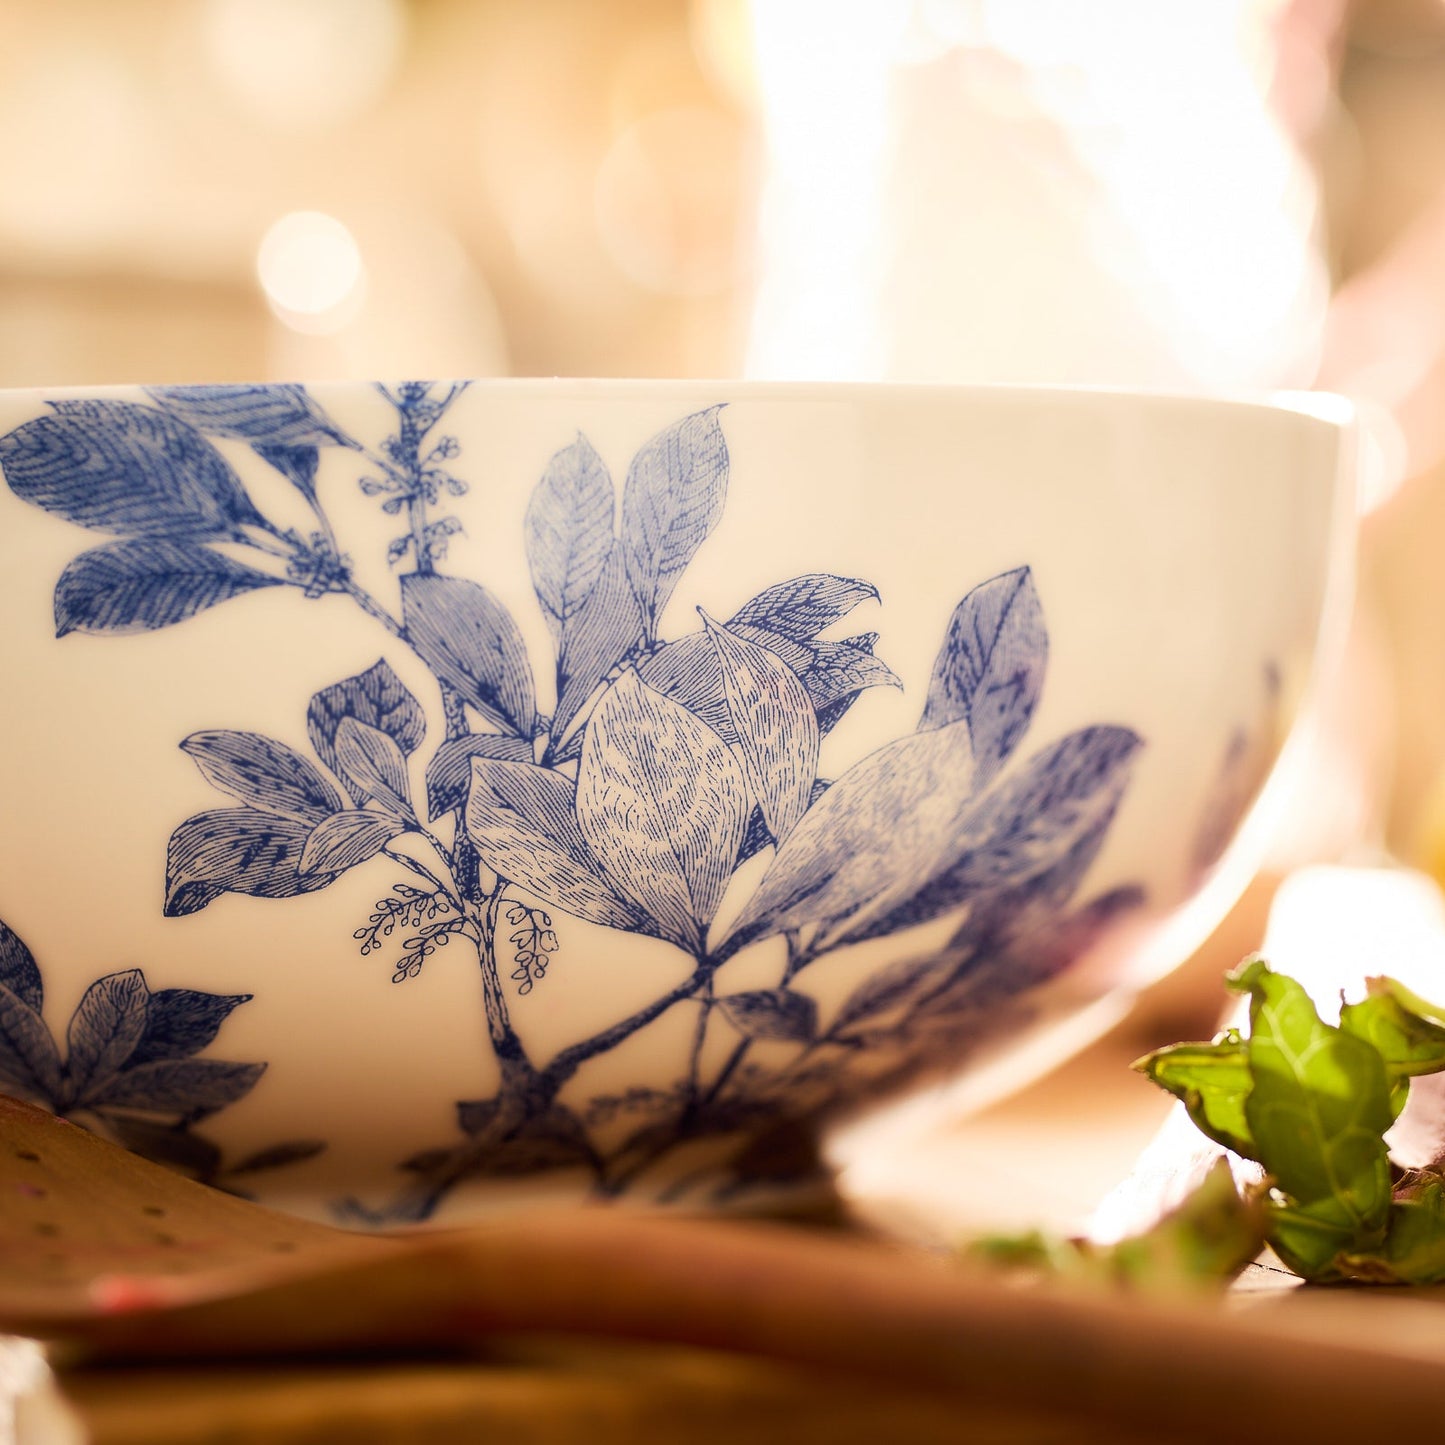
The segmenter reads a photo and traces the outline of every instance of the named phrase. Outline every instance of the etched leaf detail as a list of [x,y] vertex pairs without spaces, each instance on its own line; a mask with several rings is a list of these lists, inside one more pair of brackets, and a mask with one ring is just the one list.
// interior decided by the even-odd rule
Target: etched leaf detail
[[395,815],[362,809],[337,813],[318,823],[309,836],[298,863],[300,874],[317,873],[338,874],[374,857],[403,829]]
[[205,778],[219,789],[252,806],[304,822],[313,824],[346,806],[339,792],[310,761],[281,742],[254,733],[228,730],[210,730],[193,734],[182,742],[181,749],[194,759]]
[[334,740],[339,770],[350,786],[364,799],[371,799],[405,819],[414,817],[410,799],[410,785],[405,757],[394,739],[380,729],[349,717],[339,721]]
[[734,926],[727,941],[735,948],[748,941],[811,926],[829,940],[893,910],[921,886],[941,849],[958,836],[973,799],[972,755],[965,722],[943,728],[900,738],[874,752],[843,774],[810,808],[777,853],[758,890]]
[[0,438],[0,467],[16,495],[82,526],[118,534],[156,539],[219,538],[235,535],[240,527],[262,521],[226,460],[197,430],[175,416],[128,402],[94,399],[51,402],[53,413],[26,423]]
[[161,1060],[144,1064],[115,1076],[96,1090],[89,1102],[106,1107],[126,1107],[150,1112],[190,1114],[215,1111],[237,1101],[252,1089],[267,1066],[263,1063],[239,1063],[208,1059]]
[[808,1042],[817,1036],[817,1004],[810,996],[785,988],[774,988],[734,994],[718,998],[718,1006],[738,1030],[747,1038],[770,1041]]
[[411,573],[402,578],[403,615],[408,638],[422,659],[442,681],[455,689],[462,699],[494,722],[524,737],[531,737],[535,727],[535,704],[532,674],[521,634],[509,612],[491,592],[474,581],[432,574]]
[[319,465],[319,447],[328,445],[357,446],[321,413],[302,386],[291,384],[258,384],[149,387],[146,393],[161,406],[203,432],[249,442],[257,455],[281,472],[308,500],[316,500],[315,478]]
[[706,930],[716,912],[745,833],[750,804],[743,772],[723,739],[685,709],[644,684],[630,671],[608,689],[592,714],[584,737],[577,786],[577,820],[583,835],[613,887],[655,919],[662,934],[690,951],[700,952]]
[[575,617],[594,591],[613,545],[614,488],[605,464],[580,432],[575,444],[554,454],[532,496],[525,519],[526,550],[535,590],[554,635],[560,635],[568,621]]
[[[1091,859],[1121,800],[1141,741],[1130,729],[1100,726],[1078,730],[1035,754],[1016,775],[1006,777],[981,796],[941,845],[919,862],[915,887],[890,909],[855,924],[845,935],[850,942],[935,919],[981,892],[1015,888],[1059,869],[1067,875],[1080,857]],[[1082,874],[1076,873],[1069,885],[1070,893]]]
[[602,681],[643,641],[645,626],[642,610],[627,578],[621,545],[613,541],[596,585],[575,615],[564,625],[559,646],[558,669],[558,704],[553,722],[553,738],[560,738]]
[[727,489],[728,452],[718,420],[719,405],[689,416],[655,436],[638,451],[630,467],[623,493],[621,534],[627,575],[640,606],[648,636],[655,635],[657,622],[679,578],[721,516]]
[[878,686],[901,688],[903,684],[887,665],[870,651],[875,636],[857,639],[812,643],[812,656],[800,676],[819,715],[820,726],[825,734],[862,690]]
[[207,811],[189,818],[173,832],[168,846],[165,915],[182,916],[202,909],[226,891],[269,898],[289,897],[319,889],[331,882],[334,875],[318,873],[300,874],[297,867],[311,830],[308,824],[245,807]]
[[201,431],[260,445],[313,448],[322,445],[355,445],[313,404],[304,387],[294,384],[207,384],[146,387],[147,395],[166,410]]
[[127,1061],[130,1067],[159,1060],[188,1058],[213,1042],[223,1022],[238,1005],[250,1001],[252,995],[221,995],[176,987],[150,993],[144,1031]]
[[61,1064],[53,1039],[39,1012],[4,984],[0,984],[0,1082],[28,1097],[53,1105],[61,1089]]
[[314,502],[316,496],[316,478],[320,460],[318,448],[311,446],[293,446],[257,444],[253,448],[258,455],[288,478],[301,494]]
[[976,762],[982,780],[997,772],[1027,730],[1043,684],[1047,661],[1047,636],[1042,611],[1029,567],[1022,567],[995,577],[969,592],[955,609],[933,671],[920,729],[932,729],[966,719],[970,728]]
[[43,1007],[43,984],[40,972],[28,947],[12,929],[0,920],[0,984],[8,988],[23,1002],[38,1012]]
[[[335,743],[336,732],[344,717],[383,731],[395,741],[402,753],[409,756],[419,748],[425,736],[425,716],[419,703],[384,658],[365,671],[319,691],[311,699],[307,714],[308,738],[323,763],[335,773],[341,774]],[[346,784],[356,804],[366,801],[352,784]]]
[[443,743],[426,767],[426,782],[429,816],[435,819],[464,805],[471,780],[471,763],[475,757],[486,757],[521,763],[534,762],[532,743],[511,734],[470,733]]
[[764,589],[736,612],[727,624],[731,630],[746,625],[762,628],[797,642],[807,642],[841,619],[863,602],[878,599],[877,589],[862,579],[848,578],[826,573],[815,573],[800,576]]
[[798,675],[770,650],[718,626],[704,614],[709,636],[719,659],[723,692],[748,786],[775,841],[783,841],[807,811],[816,777],[820,742],[819,724],[811,701]]
[[149,991],[139,970],[131,969],[108,975],[89,985],[70,1021],[67,1034],[68,1050],[67,1069],[70,1085],[78,1099],[84,1099],[92,1082],[107,1079],[126,1063],[142,1037],[147,1022]]
[[173,625],[231,598],[282,584],[279,580],[204,546],[157,537],[111,544],[82,553],[65,566],[55,588],[54,606],[57,637],[77,631],[95,634],[122,634],[156,630]]
[[646,915],[612,889],[588,846],[577,821],[575,785],[560,773],[532,764],[478,757],[472,762],[473,779],[466,810],[467,832],[487,866],[552,906],[583,919],[621,929],[648,931]]
[[[883,661],[851,642],[798,642],[749,624],[728,628],[737,637],[769,651],[797,675],[818,717],[820,735],[827,733],[862,689],[880,685],[902,686]],[[639,674],[647,684],[686,707],[732,744],[738,739],[724,691],[719,655],[706,632],[688,634],[658,649],[639,665]]]

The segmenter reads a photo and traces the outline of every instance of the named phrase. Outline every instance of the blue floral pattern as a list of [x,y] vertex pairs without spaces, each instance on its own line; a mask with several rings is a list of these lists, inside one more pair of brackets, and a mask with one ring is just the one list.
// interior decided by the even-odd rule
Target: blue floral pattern
[[137,1152],[233,1193],[245,1193],[238,1181],[256,1173],[311,1158],[325,1149],[321,1141],[295,1140],[272,1146],[241,1160],[226,1162],[221,1149],[194,1126],[247,1095],[259,1080],[267,1065],[196,1057],[211,1045],[230,1013],[252,997],[174,988],[152,991],[140,969],[119,970],[95,980],[86,990],[67,1024],[65,1056],[44,1019],[44,980],[30,949],[8,925],[0,921],[0,1088],[108,1137]]
[[[402,1162],[410,1180],[381,1208],[346,1207],[352,1219],[425,1219],[463,1180],[557,1167],[585,1169],[600,1193],[620,1193],[688,1140],[733,1140],[736,1175],[757,1174],[758,1139],[948,1061],[1079,956],[1141,893],[1133,887],[1073,903],[1123,799],[1141,738],[1123,725],[1087,726],[1018,759],[1046,678],[1048,629],[1029,567],[994,576],[964,595],[947,622],[917,727],[830,779],[819,775],[821,745],[868,688],[899,686],[870,632],[828,636],[877,591],[865,580],[820,572],[789,578],[677,637],[660,633],[667,602],[726,507],[730,460],[719,405],[684,416],[636,452],[619,492],[603,459],[583,435],[554,455],[530,497],[523,539],[536,598],[552,638],[553,711],[543,713],[524,636],[504,602],[480,582],[442,570],[467,484],[449,468],[461,446],[437,430],[463,388],[415,382],[384,390],[396,427],[377,450],[346,434],[301,386],[153,387],[147,403],[66,400],[0,438],[0,467],[15,495],[112,539],[72,560],[55,586],[55,631],[112,634],[162,628],[261,588],[348,599],[431,673],[440,728],[386,659],[317,691],[304,712],[310,754],[256,733],[213,728],[180,744],[226,802],[178,823],[167,850],[165,913],[191,915],[226,893],[278,899],[316,891],[375,858],[406,872],[353,933],[363,956],[383,955],[402,984],[452,943],[479,968],[497,1091],[456,1105],[457,1139]],[[508,994],[528,995],[566,951],[569,919],[660,939],[690,960],[685,978],[640,1009],[540,1060],[515,1028]],[[400,528],[388,548],[397,598],[391,605],[360,585],[317,488],[323,449],[353,454],[363,490]],[[686,1070],[667,1086],[576,1098],[577,1072],[679,1006],[694,1012]],[[825,1018],[804,977],[842,948],[956,915],[950,941],[882,968]],[[316,520],[306,534],[268,520],[211,437],[243,442],[297,490]],[[755,944],[778,950],[775,985],[728,992],[724,965]],[[737,870],[766,851],[759,883],[733,919],[717,923]],[[412,759],[425,777],[424,795],[412,794]]]

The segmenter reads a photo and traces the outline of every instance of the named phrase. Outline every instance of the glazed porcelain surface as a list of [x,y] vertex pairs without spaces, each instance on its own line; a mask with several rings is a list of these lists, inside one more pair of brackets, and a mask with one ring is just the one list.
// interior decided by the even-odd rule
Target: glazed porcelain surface
[[361,1223],[447,1219],[518,1181],[697,1202],[787,1183],[815,1126],[938,1073],[958,1073],[1174,962],[1222,910],[1245,860],[1230,843],[1273,768],[1309,684],[1348,537],[1341,426],[1282,406],[1073,391],[546,381],[124,389],[0,396],[0,613],[7,684],[0,737],[0,1086],[216,1185]]

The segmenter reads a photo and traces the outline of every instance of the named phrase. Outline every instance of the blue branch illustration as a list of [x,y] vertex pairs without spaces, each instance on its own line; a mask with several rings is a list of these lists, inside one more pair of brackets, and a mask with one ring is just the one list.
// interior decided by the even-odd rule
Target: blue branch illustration
[[[512,615],[484,586],[439,568],[460,522],[437,507],[468,490],[446,467],[458,444],[434,433],[463,389],[413,382],[381,391],[398,421],[378,450],[340,431],[300,387],[155,388],[151,403],[63,402],[0,440],[0,465],[17,496],[119,539],[76,558],[56,585],[57,631],[123,632],[169,626],[248,591],[288,584],[310,598],[343,595],[422,661],[436,683],[445,727],[427,768],[428,827],[411,798],[407,761],[423,743],[424,712],[385,661],[314,696],[306,726],[322,768],[283,744],[242,732],[197,734],[183,744],[211,781],[241,804],[195,816],[177,828],[169,846],[167,912],[194,912],[227,891],[274,898],[319,889],[367,859],[386,855],[413,875],[357,934],[365,954],[426,906],[395,977],[411,977],[449,938],[468,937],[477,951],[488,1036],[502,1079],[494,1097],[458,1104],[462,1143],[409,1161],[417,1180],[393,1207],[419,1218],[474,1172],[580,1162],[612,1190],[685,1140],[764,1115],[781,1080],[817,1073],[819,1055],[857,1053],[859,1029],[886,1004],[904,1034],[961,983],[965,955],[848,1002],[825,1030],[797,978],[837,950],[954,912],[984,919],[990,899],[1023,899],[1054,928],[1117,808],[1139,740],[1125,728],[1082,729],[1020,764],[1013,757],[1042,689],[1048,639],[1028,568],[1000,574],[963,597],[947,629],[917,731],[879,749],[831,783],[818,778],[819,744],[868,687],[897,685],[868,632],[834,640],[823,634],[877,592],[862,580],[811,572],[764,589],[730,616],[668,641],[659,623],[681,576],[718,522],[727,496],[728,456],[716,406],[680,419],[638,450],[619,492],[585,436],[554,454],[528,505],[524,539],[535,592],[556,647],[555,711],[539,714],[527,651]],[[652,1003],[538,1064],[513,1023],[498,958],[504,916],[517,933],[519,993],[542,977],[541,939],[555,936],[526,899],[562,914],[671,942],[689,962],[686,977]],[[645,1126],[606,1157],[560,1097],[580,1069],[689,999],[698,1011],[681,1083],[660,1095],[670,1120]],[[398,572],[399,614],[358,583],[316,485],[322,449],[343,448],[371,466],[360,487],[406,526],[387,551]],[[309,538],[264,518],[208,435],[244,442],[292,483],[317,521]],[[778,937],[787,953],[775,987],[724,994],[717,974],[736,953]],[[710,937],[723,894],[739,867],[770,850],[761,885],[722,937]],[[763,1041],[796,1045],[792,1064],[763,1074],[748,1059]],[[737,1035],[710,1081],[702,1070],[709,1033],[725,1026]],[[224,547],[260,558],[261,567],[238,562]]]

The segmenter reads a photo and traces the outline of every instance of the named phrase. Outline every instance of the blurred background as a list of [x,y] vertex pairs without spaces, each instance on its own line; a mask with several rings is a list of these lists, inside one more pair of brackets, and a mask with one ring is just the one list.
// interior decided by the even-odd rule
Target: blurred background
[[1364,837],[1445,873],[1445,324],[1445,3],[1437,0],[453,0],[0,0],[0,385],[522,373],[1100,382],[1218,391],[1327,386],[1359,399],[1368,418],[1362,608],[1325,758],[1337,816],[1304,848],[1326,853]]

